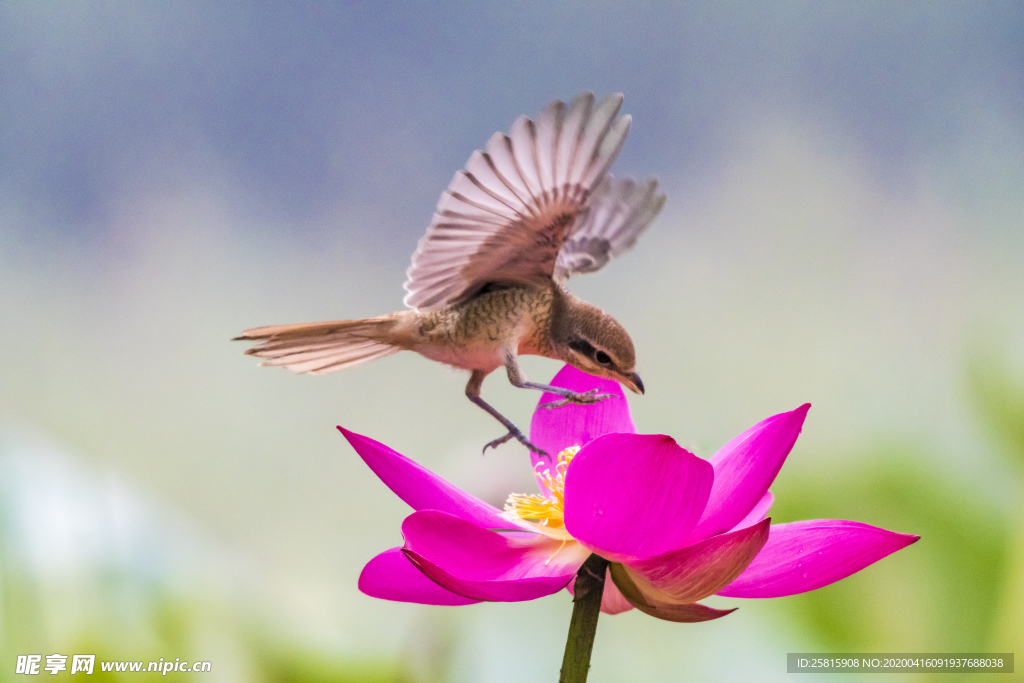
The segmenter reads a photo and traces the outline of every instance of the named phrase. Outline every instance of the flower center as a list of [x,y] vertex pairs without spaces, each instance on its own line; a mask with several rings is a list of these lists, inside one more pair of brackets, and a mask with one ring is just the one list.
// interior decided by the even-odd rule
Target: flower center
[[550,492],[549,496],[538,494],[511,494],[505,505],[505,512],[526,521],[537,523],[552,529],[560,529],[564,527],[564,518],[563,513],[565,477],[567,468],[572,459],[580,450],[580,446],[573,446],[559,452],[553,474],[550,468],[538,472],[538,476]]

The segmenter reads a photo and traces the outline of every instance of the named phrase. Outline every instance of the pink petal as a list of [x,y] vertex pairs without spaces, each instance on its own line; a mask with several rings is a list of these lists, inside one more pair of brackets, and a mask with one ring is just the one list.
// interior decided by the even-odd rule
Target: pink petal
[[565,476],[564,509],[565,528],[573,537],[606,559],[617,561],[655,556],[680,547],[701,514],[708,497],[714,475],[710,464],[678,446],[672,438],[661,435],[609,434],[597,438],[585,446],[570,463]]
[[633,605],[624,597],[615,584],[611,576],[610,567],[606,574],[606,579],[603,591],[601,608],[601,612],[611,615],[622,613],[633,609]]
[[[618,614],[633,609],[632,604],[626,599],[615,585],[610,572],[610,567],[606,572],[606,578],[603,589],[601,609],[602,612],[611,615]],[[574,596],[574,579],[566,586],[566,590]]]
[[730,597],[761,598],[786,596],[813,590],[847,577],[890,554],[917,541],[920,536],[897,533],[857,522],[841,520],[809,520],[771,526],[768,542],[742,575],[717,594]]
[[445,511],[485,528],[507,528],[511,524],[502,517],[497,509],[454,486],[415,462],[390,448],[372,439],[347,430],[339,426],[338,428],[369,467],[396,495],[416,510],[431,509]]
[[437,605],[464,605],[479,602],[448,591],[427,577],[404,555],[401,548],[392,548],[376,556],[364,568],[359,578],[358,588],[366,595],[387,600]]
[[770,491],[766,491],[764,495],[761,499],[747,515],[747,516],[729,531],[736,531],[753,525],[765,519],[774,502],[774,496]]
[[664,620],[687,623],[706,621],[723,617],[737,609],[719,610],[696,603],[676,604],[649,598],[641,593],[622,564],[612,563],[609,568],[611,577],[623,596],[638,609],[647,614]]
[[[551,381],[551,385],[582,393],[595,389],[602,393],[613,394],[615,398],[606,399],[597,404],[585,405],[570,405],[549,409],[539,407],[545,403],[560,401],[562,397],[546,392],[541,397],[531,422],[530,440],[554,459],[564,449],[573,446],[582,446],[602,434],[618,432],[637,433],[621,386],[615,381],[590,375],[566,364]],[[531,452],[531,458],[535,468],[539,463],[542,468],[550,468],[554,463]]]
[[694,545],[653,557],[628,563],[623,567],[647,602],[681,604],[692,603],[714,594],[729,584],[743,572],[768,540],[770,520],[766,519],[759,523],[741,530],[712,537]]
[[543,536],[511,537],[490,531],[445,512],[428,510],[414,513],[404,520],[402,531],[406,542],[403,552],[428,577],[454,593],[478,600],[509,601],[530,600],[557,592],[567,585],[589,553],[574,542],[561,542]]
[[793,446],[800,431],[810,404],[805,404],[795,410],[774,416],[762,421],[733,439],[720,449],[710,460],[715,472],[714,485],[702,518],[690,538],[696,540],[718,534],[734,527],[749,514],[769,488]]

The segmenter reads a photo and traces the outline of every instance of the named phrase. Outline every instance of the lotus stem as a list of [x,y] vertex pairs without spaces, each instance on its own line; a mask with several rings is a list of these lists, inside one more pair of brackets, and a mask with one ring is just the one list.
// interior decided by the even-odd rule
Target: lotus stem
[[608,561],[593,553],[581,567],[575,579],[573,609],[564,655],[559,683],[585,683],[589,672],[590,662],[602,600]]

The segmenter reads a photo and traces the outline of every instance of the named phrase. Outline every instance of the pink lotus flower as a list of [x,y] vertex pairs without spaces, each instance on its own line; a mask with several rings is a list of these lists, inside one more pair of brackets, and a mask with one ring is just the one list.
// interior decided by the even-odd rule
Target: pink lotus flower
[[[664,620],[693,622],[719,618],[733,611],[714,609],[697,602],[713,594],[744,598],[770,598],[805,592],[833,583],[916,541],[919,536],[900,534],[853,521],[817,520],[771,525],[766,515],[774,500],[769,488],[799,435],[809,404],[764,420],[729,442],[708,461],[687,452],[666,435],[638,435],[620,386],[566,366],[551,383],[579,392],[596,389],[616,396],[595,405],[536,410],[529,439],[548,453],[559,453],[557,465],[533,455],[541,495],[512,495],[503,512],[457,488],[381,443],[338,427],[368,465],[392,491],[416,510],[402,524],[405,546],[384,551],[365,566],[358,584],[363,593],[384,599],[440,605],[460,605],[483,601],[518,601],[539,598],[569,587],[578,569],[592,552],[610,561],[601,610],[615,614],[635,607]],[[556,395],[544,394],[540,403],[557,400]]]

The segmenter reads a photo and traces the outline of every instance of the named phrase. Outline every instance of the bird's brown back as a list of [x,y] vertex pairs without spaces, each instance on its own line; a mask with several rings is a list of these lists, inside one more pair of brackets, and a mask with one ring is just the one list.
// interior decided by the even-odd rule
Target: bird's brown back
[[542,286],[489,286],[468,300],[435,312],[424,313],[419,316],[415,334],[423,343],[445,346],[460,350],[504,344],[518,337],[518,353],[536,354],[554,357],[550,337],[552,312],[560,295],[558,286],[551,282]]

